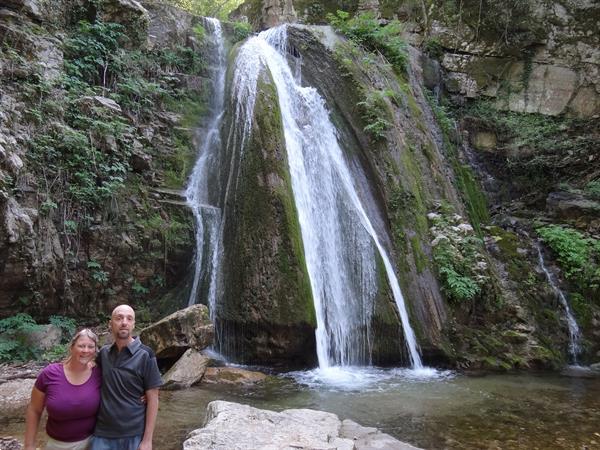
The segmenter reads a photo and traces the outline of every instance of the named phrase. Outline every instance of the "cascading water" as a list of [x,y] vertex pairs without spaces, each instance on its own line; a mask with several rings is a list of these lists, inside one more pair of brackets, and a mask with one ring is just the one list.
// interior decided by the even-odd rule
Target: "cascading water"
[[213,84],[212,95],[209,107],[207,126],[198,131],[205,137],[198,151],[198,158],[185,193],[188,204],[192,210],[196,221],[196,249],[194,278],[189,300],[190,305],[195,304],[201,293],[207,298],[211,317],[214,318],[218,269],[219,250],[221,227],[221,210],[219,206],[219,197],[214,187],[219,185],[214,180],[214,176],[219,173],[218,168],[221,145],[220,131],[223,114],[226,66],[227,62],[220,21],[213,18],[206,18],[205,23],[210,41],[210,45],[215,49],[210,53],[214,58],[210,65],[211,77]]
[[549,283],[559,300],[565,311],[570,339],[569,351],[574,365],[578,365],[578,356],[581,352],[580,341],[581,337],[579,328],[573,315],[566,297],[558,285],[553,274],[547,269],[539,243],[536,246],[539,264]]
[[277,90],[295,202],[298,213],[304,249],[317,318],[317,354],[320,368],[369,364],[372,347],[371,325],[378,285],[378,261],[383,265],[399,312],[409,355],[413,368],[420,369],[422,365],[413,331],[410,325],[403,297],[391,262],[361,202],[323,100],[314,88],[300,86],[298,76],[294,76],[285,57],[287,32],[285,25],[264,32],[248,41],[242,46],[236,59],[232,93],[237,102],[235,120],[242,125],[242,141],[249,131],[257,92],[257,81],[262,70],[268,69]]

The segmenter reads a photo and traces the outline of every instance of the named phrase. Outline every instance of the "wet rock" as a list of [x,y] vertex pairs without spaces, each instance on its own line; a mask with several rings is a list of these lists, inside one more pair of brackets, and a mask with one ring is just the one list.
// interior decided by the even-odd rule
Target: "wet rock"
[[211,367],[206,369],[203,380],[204,383],[215,384],[255,384],[263,381],[268,377],[264,373],[232,367]]
[[155,351],[157,358],[178,358],[190,348],[201,350],[212,344],[214,337],[214,327],[210,320],[207,307],[203,305],[197,304],[176,312],[142,330],[139,335],[143,343],[149,346]]
[[340,435],[344,438],[352,439],[354,442],[354,449],[362,449],[367,450],[376,449],[399,450],[418,450],[418,448],[406,443],[400,441],[395,438],[372,427],[364,427],[353,421],[347,419],[342,421],[342,426],[340,430]]
[[162,389],[167,389],[171,390],[180,389],[184,389],[200,382],[205,373],[206,368],[211,359],[195,350],[190,348],[180,358],[168,371],[163,377],[163,384]]
[[381,433],[378,433],[375,429],[362,427],[349,421],[343,424],[335,414],[307,409],[286,410],[279,413],[224,401],[212,401],[207,408],[206,424],[203,428],[192,431],[183,445],[184,450],[248,449],[271,449],[276,448],[356,450],[383,448],[391,450],[407,450],[416,448]]

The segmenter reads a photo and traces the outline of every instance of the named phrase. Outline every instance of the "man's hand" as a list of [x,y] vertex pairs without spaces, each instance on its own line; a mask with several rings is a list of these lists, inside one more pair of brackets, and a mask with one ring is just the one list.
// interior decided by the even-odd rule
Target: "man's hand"
[[142,440],[139,445],[138,450],[152,450],[152,443],[151,441],[147,442],[143,440]]

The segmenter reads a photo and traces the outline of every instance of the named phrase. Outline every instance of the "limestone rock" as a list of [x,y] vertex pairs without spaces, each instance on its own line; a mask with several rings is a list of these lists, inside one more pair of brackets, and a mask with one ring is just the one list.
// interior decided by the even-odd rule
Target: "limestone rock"
[[362,450],[373,449],[405,450],[416,449],[372,428],[365,428],[348,421],[344,426],[336,414],[306,409],[285,410],[279,413],[224,401],[212,401],[207,408],[206,424],[203,428],[192,431],[183,445],[184,450],[246,450],[250,449],[257,450],[292,449]]
[[35,379],[16,379],[0,384],[0,422],[7,421],[12,419],[24,417],[25,411],[30,399],[31,391],[35,382]]
[[207,368],[202,382],[214,384],[253,384],[264,381],[267,377],[264,373],[232,367],[210,367],[212,368]]
[[113,100],[102,96],[86,96],[79,99],[79,103],[82,110],[89,112],[92,107],[102,107],[107,109],[115,113],[121,114],[122,110],[119,104]]
[[58,327],[51,324],[41,325],[39,330],[32,332],[27,335],[27,342],[31,345],[36,347],[44,351],[50,350],[61,342],[62,336],[62,330]]
[[199,383],[204,375],[206,368],[211,359],[195,350],[190,348],[188,349],[168,372],[163,377],[163,384],[162,389],[182,389],[187,388],[195,384]]
[[292,23],[297,21],[297,17],[291,0],[263,0],[262,13],[262,21],[264,28],[269,28],[277,26],[283,23]]
[[577,219],[581,220],[587,217],[592,218],[597,217],[600,212],[600,203],[586,198],[579,194],[567,192],[551,192],[546,199],[546,206],[548,211],[558,218],[563,219]]
[[190,348],[201,350],[213,343],[214,333],[214,327],[210,320],[207,307],[199,303],[174,313],[151,325],[140,332],[140,337],[143,343],[149,346],[155,351],[157,358],[177,358]]
[[11,9],[15,11],[22,12],[31,18],[40,21],[44,18],[43,17],[38,0],[5,0],[2,6],[6,6]]
[[352,439],[354,442],[355,449],[373,450],[377,449],[388,450],[418,450],[418,448],[406,443],[399,441],[393,437],[372,427],[364,427],[353,421],[347,419],[342,422],[342,427],[340,431],[340,435],[345,438]]
[[15,243],[26,236],[34,236],[33,222],[29,214],[30,211],[20,206],[14,198],[9,198],[6,203],[3,215],[4,228],[7,235],[9,243]]

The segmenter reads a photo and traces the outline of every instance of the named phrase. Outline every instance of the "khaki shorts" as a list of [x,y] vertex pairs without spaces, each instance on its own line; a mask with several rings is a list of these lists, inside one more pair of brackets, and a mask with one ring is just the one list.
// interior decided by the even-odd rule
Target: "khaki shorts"
[[43,448],[46,450],[88,450],[89,448],[91,437],[89,437],[83,440],[75,442],[67,442],[59,441],[49,437],[46,446]]

